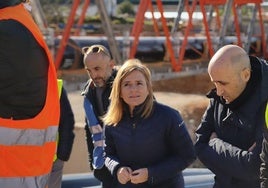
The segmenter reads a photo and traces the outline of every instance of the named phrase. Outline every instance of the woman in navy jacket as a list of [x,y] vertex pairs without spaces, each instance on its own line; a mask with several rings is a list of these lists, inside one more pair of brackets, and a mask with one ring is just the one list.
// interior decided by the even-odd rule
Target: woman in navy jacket
[[105,126],[106,159],[105,164],[117,181],[117,188],[125,187],[130,188],[145,188],[149,187],[158,188],[177,188],[184,187],[183,177],[181,172],[190,164],[195,160],[195,156],[193,144],[182,119],[180,115],[177,111],[154,100],[151,82],[150,71],[138,59],[132,59],[125,62],[119,70],[114,82],[110,98],[111,102],[110,107],[104,119]]

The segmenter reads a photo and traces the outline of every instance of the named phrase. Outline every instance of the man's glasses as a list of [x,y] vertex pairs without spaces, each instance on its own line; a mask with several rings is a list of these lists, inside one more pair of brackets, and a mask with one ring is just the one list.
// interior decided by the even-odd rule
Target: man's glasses
[[85,55],[87,55],[91,53],[102,53],[109,57],[111,60],[111,56],[109,51],[104,46],[100,45],[94,45],[87,47],[83,47],[82,49],[82,53]]

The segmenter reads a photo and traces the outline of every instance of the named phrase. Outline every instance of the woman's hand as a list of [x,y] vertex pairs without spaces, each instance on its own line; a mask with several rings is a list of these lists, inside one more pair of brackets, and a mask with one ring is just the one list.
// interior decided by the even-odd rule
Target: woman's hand
[[132,172],[131,168],[127,167],[122,167],[118,169],[117,174],[118,181],[122,184],[126,184],[127,182],[131,180],[131,174]]
[[146,168],[141,168],[143,169],[139,169],[132,172],[130,177],[131,179],[131,183],[135,184],[142,183],[148,181],[148,169]]

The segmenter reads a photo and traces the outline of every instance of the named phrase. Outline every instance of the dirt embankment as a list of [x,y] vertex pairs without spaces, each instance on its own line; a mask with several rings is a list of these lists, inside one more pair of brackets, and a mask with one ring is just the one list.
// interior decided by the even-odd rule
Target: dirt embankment
[[[198,75],[188,76],[166,80],[155,81],[153,84],[154,86],[155,95],[157,100],[170,106],[178,110],[182,116],[193,141],[195,141],[195,136],[194,132],[199,124],[203,114],[207,106],[209,101],[205,95],[213,86],[207,73],[199,74]],[[190,167],[203,167],[199,160],[196,160]]]
[[207,93],[213,86],[207,73],[199,73],[201,74],[192,75],[176,78],[165,80],[154,81],[153,84],[154,91],[158,91],[171,92],[186,94],[199,94],[203,95]]
[[160,100],[162,102],[173,107],[179,111],[183,117],[188,126],[195,126],[189,129],[197,127],[204,112],[208,104],[208,100],[205,95],[213,86],[207,73],[203,73],[199,74],[177,78],[157,81],[153,82],[153,86],[157,96]]

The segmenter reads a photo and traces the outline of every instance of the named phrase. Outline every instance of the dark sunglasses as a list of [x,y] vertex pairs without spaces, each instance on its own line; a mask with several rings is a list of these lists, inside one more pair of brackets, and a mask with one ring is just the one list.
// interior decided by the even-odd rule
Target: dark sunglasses
[[109,57],[110,59],[111,57],[110,53],[105,47],[97,45],[92,45],[94,46],[84,47],[82,49],[82,53],[85,55],[87,55],[91,53],[102,53]]

